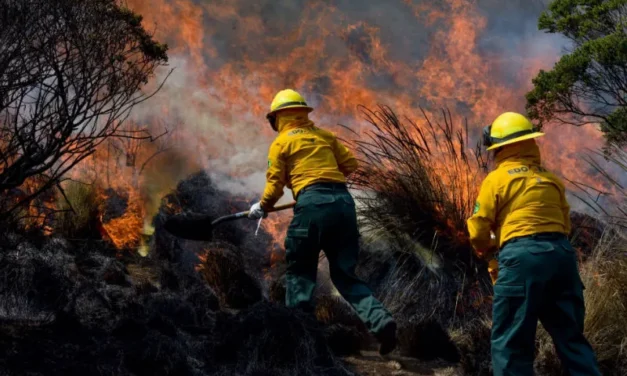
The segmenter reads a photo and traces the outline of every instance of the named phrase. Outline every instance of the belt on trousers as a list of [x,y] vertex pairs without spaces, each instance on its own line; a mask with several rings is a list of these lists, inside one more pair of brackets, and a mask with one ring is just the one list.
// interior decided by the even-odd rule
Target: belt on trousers
[[566,236],[565,234],[558,232],[541,232],[543,233],[538,233],[530,235],[526,235],[509,239],[499,248],[503,249],[507,244],[514,243],[520,240],[526,239],[539,240],[552,240],[561,238]]
[[316,183],[309,185],[299,191],[299,192],[296,199],[302,195],[304,193],[311,190],[322,189],[329,189],[335,191],[347,191],[347,187],[345,183]]

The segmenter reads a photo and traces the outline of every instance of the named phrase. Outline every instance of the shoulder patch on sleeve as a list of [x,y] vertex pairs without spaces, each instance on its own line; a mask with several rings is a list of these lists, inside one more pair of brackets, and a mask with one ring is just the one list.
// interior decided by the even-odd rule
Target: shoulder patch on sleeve
[[477,213],[480,209],[480,204],[477,200],[474,206],[473,215]]
[[270,160],[268,160],[268,167],[269,169],[272,165],[272,161]]

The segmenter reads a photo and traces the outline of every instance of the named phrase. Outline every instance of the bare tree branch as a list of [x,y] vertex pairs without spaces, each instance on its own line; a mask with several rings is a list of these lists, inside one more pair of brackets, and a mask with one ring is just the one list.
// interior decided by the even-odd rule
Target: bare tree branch
[[84,159],[93,154],[97,146],[111,137],[154,140],[147,130],[129,133],[122,128],[133,107],[152,97],[163,86],[163,80],[152,90],[142,90],[154,76],[156,69],[167,64],[166,46],[154,41],[141,25],[142,18],[123,7],[115,0],[0,0],[0,130],[0,192],[5,193],[24,184],[26,180],[39,177],[41,186],[32,193],[15,201],[5,199],[0,212],[0,217],[31,201],[42,192],[57,185],[62,176]]

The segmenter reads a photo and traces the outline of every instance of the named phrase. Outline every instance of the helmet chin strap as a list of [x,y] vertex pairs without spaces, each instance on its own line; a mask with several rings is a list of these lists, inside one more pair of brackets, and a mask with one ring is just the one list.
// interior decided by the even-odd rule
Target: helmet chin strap
[[490,125],[483,127],[483,143],[485,148],[489,147],[493,145],[493,139],[491,136],[491,125]]
[[272,113],[274,114],[268,114],[266,117],[272,128],[275,132],[278,132],[277,126],[276,121],[277,123],[277,118],[276,113]]

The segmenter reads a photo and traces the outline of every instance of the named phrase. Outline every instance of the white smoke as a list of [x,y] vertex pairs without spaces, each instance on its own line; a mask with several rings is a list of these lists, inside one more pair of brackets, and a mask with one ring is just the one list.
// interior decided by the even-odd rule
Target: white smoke
[[[234,114],[228,123],[224,124],[224,116],[216,115],[225,112],[225,104],[216,93],[211,92],[201,85],[202,73],[195,71],[189,63],[186,56],[174,55],[170,57],[170,69],[174,69],[158,94],[151,100],[146,102],[134,109],[132,116],[133,121],[153,128],[153,133],[159,133],[163,127],[167,127],[170,133],[171,152],[186,159],[188,166],[180,166],[183,170],[190,166],[189,174],[198,168],[204,169],[214,178],[217,188],[247,197],[259,196],[263,190],[265,182],[265,171],[268,148],[272,140],[260,128],[268,124],[253,118],[249,113]],[[155,80],[162,82],[170,70],[163,69]],[[163,163],[169,163],[166,157]]]

